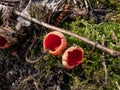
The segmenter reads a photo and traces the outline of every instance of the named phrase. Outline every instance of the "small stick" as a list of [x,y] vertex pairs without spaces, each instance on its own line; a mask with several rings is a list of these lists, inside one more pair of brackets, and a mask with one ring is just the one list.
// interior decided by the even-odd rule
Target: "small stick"
[[42,59],[46,54],[47,52],[48,54],[48,50],[44,51],[44,52],[38,59],[32,60],[29,58],[28,59],[29,48],[30,50],[32,48],[34,43],[35,43],[35,40],[33,40],[32,45],[31,43],[30,48],[29,47],[25,55],[25,58],[27,62],[32,64],[35,63],[36,63]]
[[92,41],[91,40],[81,36],[77,34],[71,32],[67,30],[60,28],[57,27],[46,23],[41,21],[39,21],[36,19],[29,16],[27,16],[23,14],[19,13],[21,12],[15,11],[14,12],[15,14],[23,18],[38,24],[52,30],[55,30],[63,33],[77,38],[93,46],[95,46],[96,45],[96,47],[97,48],[107,53],[108,53],[113,56],[120,56],[120,52],[118,51],[113,50],[106,47],[102,45],[98,44],[97,45],[96,44],[96,42]]
[[34,81],[33,83],[35,86],[37,90],[40,90],[38,83],[39,82]]
[[117,81],[115,82],[116,84],[117,89],[118,87],[118,90],[120,90],[120,87]]
[[[102,61],[103,59],[102,63],[104,67],[105,75],[105,85],[109,84],[108,83],[108,74],[107,70],[105,57],[105,53],[103,51],[102,57]],[[103,43],[102,41],[102,45],[105,45],[105,35],[103,35],[102,37]]]
[[96,44],[92,49],[88,55],[88,60],[90,57],[94,52],[96,48],[96,46],[98,42],[96,42]]

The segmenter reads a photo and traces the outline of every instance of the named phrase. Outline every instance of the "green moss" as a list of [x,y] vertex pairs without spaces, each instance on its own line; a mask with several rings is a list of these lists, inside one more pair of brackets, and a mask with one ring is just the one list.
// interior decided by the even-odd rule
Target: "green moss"
[[[75,74],[74,77],[78,77],[77,78],[82,81],[79,81],[80,83],[85,82],[81,85],[85,86],[85,87],[82,88],[82,86],[78,86],[78,84],[75,85],[74,83],[73,84],[72,88],[77,86],[83,90],[86,87],[87,89],[85,90],[90,90],[97,89],[99,88],[100,90],[104,89],[109,90],[117,89],[115,83],[117,80],[120,84],[119,80],[120,78],[119,74],[120,76],[119,70],[120,72],[120,62],[119,57],[111,57],[109,54],[105,53],[105,57],[108,73],[108,85],[106,86],[104,86],[105,77],[104,68],[102,64],[102,59],[103,61],[102,55],[103,57],[103,52],[100,50],[96,49],[93,54],[92,53],[90,57],[88,60],[88,56],[90,52],[92,49],[92,47],[86,43],[71,36],[66,36],[69,44],[69,46],[76,45],[77,45],[83,48],[85,53],[84,59],[82,63],[79,67],[74,68],[72,73],[70,74],[74,73]],[[105,46],[111,49],[120,50],[120,40],[119,42],[120,36],[119,37],[120,29],[120,24],[115,22],[103,22],[99,24],[93,24],[88,22],[88,21],[76,19],[76,21],[70,23],[66,23],[62,26],[68,30],[74,33],[78,34],[82,36],[90,39],[101,44],[102,44],[103,40],[102,39],[103,35],[105,35]],[[74,79],[73,77],[73,82],[74,82],[76,82]],[[85,80],[86,82],[83,81]],[[77,73],[76,71],[77,69]],[[92,86],[89,86],[90,85]]]
[[[35,67],[43,76],[43,78],[48,79],[51,77],[56,77],[55,80],[60,82],[60,84],[64,86],[64,88],[75,90],[80,90],[78,89],[85,90],[104,90],[102,89],[109,90],[116,90],[117,88],[115,83],[117,80],[118,84],[120,80],[120,57],[113,57],[106,53],[104,55],[106,62],[107,69],[108,73],[108,83],[107,85],[103,85],[105,84],[105,75],[104,68],[102,63],[103,59],[103,52],[100,50],[96,48],[94,52],[90,55],[89,55],[93,47],[90,45],[81,40],[78,39],[71,36],[65,35],[67,39],[68,43],[68,44],[67,48],[71,46],[75,45],[79,46],[83,48],[85,53],[84,58],[81,64],[81,65],[78,66],[71,70],[67,70],[64,68],[63,67],[61,61],[62,55],[58,56],[54,56],[50,54],[45,55],[42,61],[41,61],[35,65]],[[62,27],[74,33],[78,34],[82,36],[90,39],[101,44],[102,44],[103,40],[102,37],[105,36],[105,46],[111,49],[120,50],[120,34],[119,36],[120,30],[120,24],[115,22],[103,22],[98,24],[90,23],[89,22],[84,20],[80,20],[78,17],[76,20],[68,23],[64,23]],[[53,81],[49,81],[49,83],[51,82]]]
[[[117,81],[120,85],[120,57],[113,57],[106,53],[104,55],[106,62],[107,69],[108,73],[108,81],[107,85],[103,85],[105,84],[105,75],[104,68],[102,63],[103,59],[103,52],[100,50],[96,48],[92,54],[90,56],[90,53],[93,47],[90,45],[81,40],[78,39],[71,36],[65,35],[67,39],[68,43],[68,44],[67,48],[71,46],[75,45],[79,46],[83,48],[85,53],[84,58],[81,64],[82,65],[80,65],[76,67],[71,70],[66,70],[63,66],[61,62],[62,55],[58,56],[54,56],[50,54],[46,54],[42,60],[36,64],[35,63],[35,68],[39,71],[42,76],[43,80],[49,79],[48,80],[50,84],[52,82],[50,78],[54,78],[55,82],[59,81],[61,86],[62,85],[65,86],[64,89],[67,87],[67,89],[65,90],[68,90],[68,86],[70,90],[116,90],[117,88],[115,82]],[[103,40],[102,36],[103,37],[104,37],[105,46],[108,48],[120,51],[120,24],[115,21],[112,21],[102,22],[98,24],[92,23],[91,21],[87,21],[82,19],[77,18],[75,21],[63,23],[62,28],[63,28],[72,32],[80,35],[89,39],[90,39],[95,42],[102,44]],[[106,0],[96,0],[98,1],[91,0],[91,1],[93,5],[95,2],[96,7],[100,2],[103,2],[105,5],[110,7],[110,9],[115,9],[119,10],[119,8],[117,8],[119,4],[115,4],[115,1],[112,0],[112,1],[107,0],[109,2],[105,2]],[[32,16],[40,20],[43,19],[45,22],[46,20],[47,19],[44,20],[44,16],[38,15],[34,15],[34,13],[31,13]],[[31,51],[32,54],[36,53],[34,52],[36,51]],[[40,12],[39,9],[37,12],[40,13],[43,11]],[[34,9],[30,9],[33,10],[34,12]],[[112,7],[114,5],[116,6]],[[43,35],[42,38],[43,40]]]
[[120,4],[118,0],[90,0],[91,4],[95,7],[99,8],[103,7],[101,6],[104,5],[104,7],[108,8],[109,6],[109,9],[116,10],[120,10]]

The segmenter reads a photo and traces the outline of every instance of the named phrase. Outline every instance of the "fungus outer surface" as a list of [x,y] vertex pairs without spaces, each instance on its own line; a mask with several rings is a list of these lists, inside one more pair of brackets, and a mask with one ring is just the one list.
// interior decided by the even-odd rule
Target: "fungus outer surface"
[[47,37],[45,41],[45,45],[46,49],[48,49],[52,51],[55,51],[61,44],[61,38],[57,35],[51,34],[48,36]]
[[7,43],[8,45],[8,42],[4,37],[0,36],[0,47],[4,47]]
[[78,66],[81,62],[83,58],[84,54],[84,52],[82,48],[77,46],[73,46],[69,48],[64,52],[64,53],[62,57],[62,62],[65,68],[70,69],[75,68],[73,67]]

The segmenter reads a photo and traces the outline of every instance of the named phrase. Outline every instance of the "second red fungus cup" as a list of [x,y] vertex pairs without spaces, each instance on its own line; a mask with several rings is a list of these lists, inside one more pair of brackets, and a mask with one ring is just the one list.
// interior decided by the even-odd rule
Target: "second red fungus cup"
[[64,49],[65,49],[67,45],[67,41],[64,35],[61,33],[57,31],[53,31],[49,33],[45,36],[45,37],[43,41],[43,45],[44,49],[50,50],[49,51],[49,53],[53,55],[57,55],[61,54]]
[[9,27],[4,27],[0,26],[0,49],[7,49],[8,48],[17,42],[17,38],[13,37],[13,33],[14,35],[15,33],[16,32]]
[[64,52],[64,53],[62,57],[62,62],[65,68],[70,69],[75,68],[73,67],[78,66],[81,62],[84,56],[84,52],[83,49],[77,46],[73,46],[69,48]]

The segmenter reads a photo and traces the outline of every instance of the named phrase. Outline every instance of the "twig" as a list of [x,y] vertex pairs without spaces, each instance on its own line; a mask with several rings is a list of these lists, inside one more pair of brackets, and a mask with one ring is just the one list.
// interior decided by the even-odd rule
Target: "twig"
[[118,90],[120,90],[120,87],[117,81],[115,82],[116,84],[117,89],[118,87]]
[[92,12],[93,12],[93,10],[92,6],[90,2],[90,0],[87,0],[87,1]]
[[39,87],[38,82],[34,81],[33,83],[35,86],[37,90],[41,90]]
[[76,2],[78,1],[74,0],[73,1],[75,5],[78,3]]
[[87,1],[88,0],[84,0],[85,5],[88,11],[88,6],[89,8]]
[[88,55],[88,60],[90,57],[94,52],[96,48],[96,44],[97,46],[98,42],[96,42],[95,46],[94,46]]
[[25,84],[29,81],[34,81],[34,78],[40,76],[39,73],[34,73],[36,74],[30,75],[24,79],[20,82],[17,88],[17,90],[22,90],[20,88],[24,86],[24,84]]
[[39,21],[36,19],[29,16],[24,16],[26,15],[19,13],[21,12],[15,11],[14,12],[15,14],[22,17],[23,18],[38,24],[43,26],[49,29],[58,31],[63,33],[77,38],[93,46],[97,45],[96,46],[96,48],[97,48],[107,53],[108,53],[113,56],[120,56],[120,52],[118,51],[113,50],[99,44],[95,45],[97,44],[93,41],[91,41],[91,40],[81,36],[77,34],[76,34],[64,29],[56,27],[41,21]]
[[15,3],[16,2],[20,2],[22,0],[2,0],[2,2],[11,2]]
[[[103,51],[102,57],[102,61],[103,59],[102,63],[104,67],[105,73],[105,85],[109,84],[108,83],[108,74],[107,70],[105,57],[105,53]],[[105,41],[105,35],[102,36],[102,42],[103,40],[102,44],[104,47],[105,43],[104,45]]]
[[111,34],[113,40],[115,40],[115,42],[118,46],[119,42],[118,44],[118,39],[114,31],[111,32],[112,36]]
[[[51,30],[55,30],[63,33],[77,38],[93,46],[97,45],[96,46],[96,48],[97,48],[103,51],[104,52],[105,52],[111,55],[112,56],[120,56],[120,52],[118,51],[113,50],[99,44],[95,45],[97,44],[95,42],[90,40],[91,39],[88,39],[77,34],[71,32],[67,30],[60,28],[54,26],[41,21],[39,21],[36,19],[29,16],[27,16],[17,11],[14,11],[15,14],[23,18],[38,24],[47,28]],[[1,8],[3,6],[1,5],[0,5]]]
[[32,45],[31,43],[30,48],[29,47],[25,55],[25,58],[28,63],[32,63],[32,64],[37,62],[41,60],[43,57],[48,51],[45,51],[38,59],[32,60],[29,58],[28,59],[29,49],[30,49],[32,48],[35,42],[35,40],[33,40]]
[[92,10],[96,13],[107,13],[111,11],[108,9],[94,9]]
[[[17,20],[19,21],[15,27],[16,27],[16,30],[20,30],[21,26],[30,26],[31,24],[31,22],[23,19],[24,18],[18,17]],[[27,10],[30,6],[32,1],[33,0],[29,0],[28,4],[27,5],[23,10],[21,13],[27,16],[30,16]],[[22,0],[20,1],[20,5],[19,8],[22,9],[22,4],[26,3],[24,2],[26,1]]]

